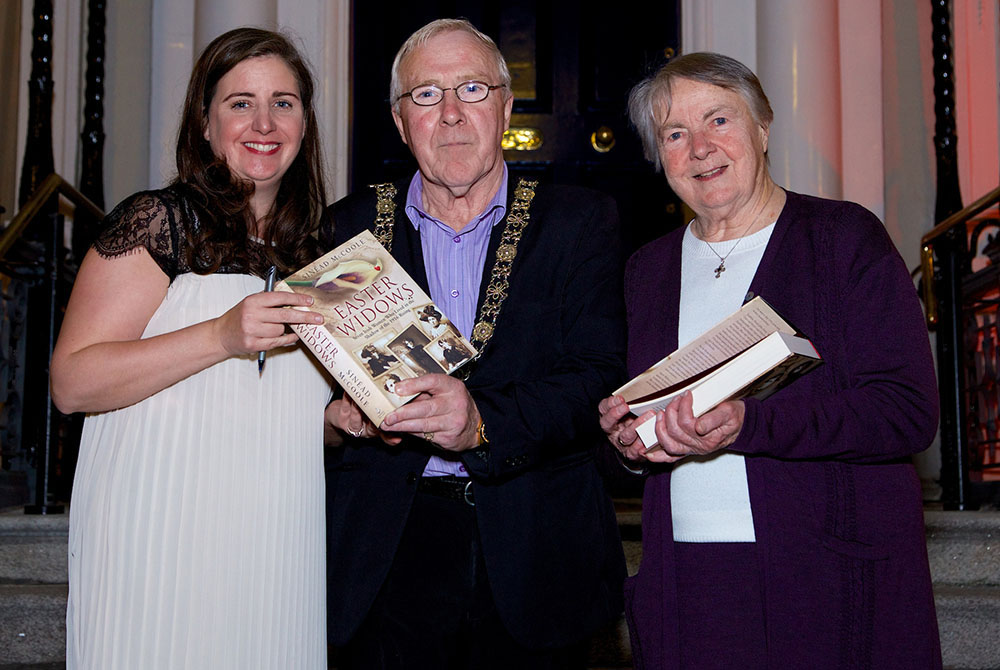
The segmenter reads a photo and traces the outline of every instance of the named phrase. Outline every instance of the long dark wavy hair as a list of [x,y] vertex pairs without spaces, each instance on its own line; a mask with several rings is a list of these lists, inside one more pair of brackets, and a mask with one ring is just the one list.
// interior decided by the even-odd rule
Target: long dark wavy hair
[[[200,274],[210,274],[224,265],[248,266],[249,271],[262,276],[267,266],[274,263],[282,274],[296,270],[315,258],[317,245],[314,235],[323,213],[325,197],[320,141],[314,108],[314,83],[306,62],[288,39],[278,33],[257,28],[243,27],[221,34],[207,46],[194,65],[186,96],[176,150],[177,177],[173,185],[182,191],[196,211],[199,226],[188,226],[191,269]],[[254,185],[235,176],[228,168],[223,158],[215,155],[203,134],[208,122],[208,111],[220,79],[241,61],[261,56],[277,56],[287,64],[297,80],[304,115],[305,131],[299,152],[283,177],[274,204],[258,234],[264,241],[264,258],[248,249],[257,223],[250,206]]]

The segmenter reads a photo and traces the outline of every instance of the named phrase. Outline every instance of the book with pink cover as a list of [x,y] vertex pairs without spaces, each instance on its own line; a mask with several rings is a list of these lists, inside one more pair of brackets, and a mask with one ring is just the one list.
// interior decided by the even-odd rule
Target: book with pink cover
[[375,425],[379,426],[386,415],[414,397],[397,395],[394,390],[395,382],[429,373],[449,374],[476,356],[476,351],[418,285],[396,262],[369,230],[363,232],[276,284],[275,290],[304,293],[314,297],[314,304],[307,309],[323,314],[324,325],[298,324],[291,326],[306,345]]

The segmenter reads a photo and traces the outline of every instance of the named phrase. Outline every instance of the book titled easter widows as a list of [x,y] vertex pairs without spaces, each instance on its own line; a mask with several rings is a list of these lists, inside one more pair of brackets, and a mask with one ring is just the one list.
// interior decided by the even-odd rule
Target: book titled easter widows
[[[727,400],[750,398],[764,399],[821,364],[822,359],[810,341],[801,335],[759,296],[697,338],[666,357],[617,390],[614,394],[623,396],[633,414],[639,416],[650,410],[661,410],[687,390],[692,394],[692,414],[699,416]],[[635,429],[644,445],[651,451],[659,447],[654,428],[655,421],[651,418],[639,424]]]
[[275,290],[308,294],[314,298],[314,304],[306,309],[322,314],[325,320],[324,325],[296,324],[291,327],[373,423],[378,427],[386,415],[416,396],[395,394],[395,382],[428,373],[450,373],[475,356],[476,351],[417,284],[396,262],[370,231],[364,231],[275,285]]

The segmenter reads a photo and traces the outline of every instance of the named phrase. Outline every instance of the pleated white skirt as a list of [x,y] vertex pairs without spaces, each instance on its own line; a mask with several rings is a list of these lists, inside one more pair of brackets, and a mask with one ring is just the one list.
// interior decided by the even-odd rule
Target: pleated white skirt
[[[161,669],[326,669],[324,482],[322,448],[324,406],[329,398],[331,381],[303,348],[269,352],[264,374],[259,378],[255,355],[226,360],[128,408],[86,417],[70,510],[67,667],[72,670]],[[177,276],[143,337],[170,331],[220,315],[263,284],[250,275]]]

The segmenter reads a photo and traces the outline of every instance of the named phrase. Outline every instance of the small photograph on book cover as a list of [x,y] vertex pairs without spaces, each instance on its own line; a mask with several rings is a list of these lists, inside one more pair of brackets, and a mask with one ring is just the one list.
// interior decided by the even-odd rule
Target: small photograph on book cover
[[373,379],[384,373],[399,362],[398,358],[388,349],[388,343],[397,336],[395,332],[391,332],[377,339],[370,341],[361,348],[352,352],[357,360],[367,367],[369,374]]
[[388,343],[389,350],[405,365],[418,375],[432,373],[445,374],[445,369],[427,352],[426,348],[430,343],[430,339],[414,324],[406,328]]
[[448,334],[440,337],[432,342],[428,348],[432,355],[449,373],[468,360],[472,357],[472,352],[463,345],[457,334]]
[[421,328],[428,338],[433,339],[450,332],[458,332],[451,323],[431,302],[413,309],[413,312]]
[[395,384],[403,379],[416,377],[416,374],[405,365],[400,364],[395,366],[387,373],[375,378],[375,382],[390,394],[387,398],[396,408],[404,404],[404,399],[396,395]]
[[473,355],[469,348],[463,344],[461,335],[453,323],[438,310],[431,302],[412,309],[421,329],[433,343],[427,348],[437,361],[450,373],[459,366],[470,359]]

